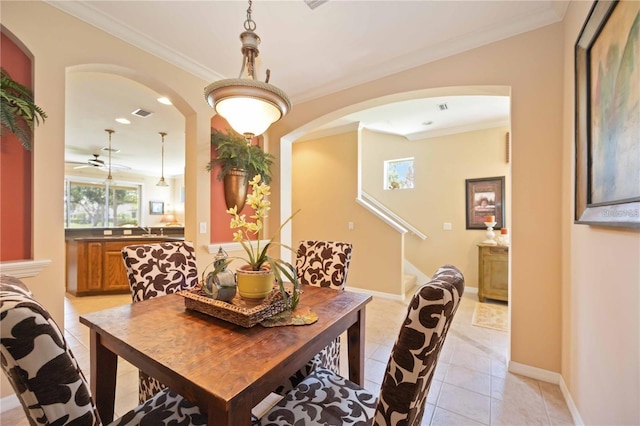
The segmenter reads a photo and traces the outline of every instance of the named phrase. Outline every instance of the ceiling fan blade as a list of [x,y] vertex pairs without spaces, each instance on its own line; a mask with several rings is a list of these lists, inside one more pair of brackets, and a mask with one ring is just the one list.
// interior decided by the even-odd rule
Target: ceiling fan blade
[[[111,169],[114,170],[131,170],[131,167],[123,165],[117,164],[111,164]],[[104,166],[103,169],[108,170],[108,166]]]

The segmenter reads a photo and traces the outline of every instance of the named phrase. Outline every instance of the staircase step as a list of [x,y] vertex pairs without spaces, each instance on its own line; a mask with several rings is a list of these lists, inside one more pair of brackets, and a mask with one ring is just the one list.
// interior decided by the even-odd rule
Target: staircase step
[[404,274],[403,278],[405,293],[413,293],[417,284],[417,279],[416,275],[410,274]]

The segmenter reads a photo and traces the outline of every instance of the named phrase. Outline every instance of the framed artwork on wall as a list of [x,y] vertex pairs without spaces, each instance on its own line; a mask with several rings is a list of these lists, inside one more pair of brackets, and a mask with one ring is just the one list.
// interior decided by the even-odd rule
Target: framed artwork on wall
[[160,215],[164,214],[164,202],[156,201],[150,201],[149,204],[149,214],[154,215]]
[[505,177],[499,177],[468,179],[465,181],[466,187],[466,229],[487,229],[485,223],[487,220],[487,216],[493,216],[496,223],[493,229],[501,229],[504,225],[504,185]]
[[638,47],[640,43],[638,25],[640,10],[640,2],[595,1],[575,45],[575,206],[574,223],[581,224],[612,226],[640,227],[640,145],[637,140],[640,133],[640,56]]

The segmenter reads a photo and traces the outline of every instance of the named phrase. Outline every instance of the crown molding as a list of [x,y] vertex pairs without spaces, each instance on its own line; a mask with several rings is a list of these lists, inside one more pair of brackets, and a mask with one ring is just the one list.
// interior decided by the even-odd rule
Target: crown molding
[[120,21],[102,13],[88,1],[61,1],[43,0],[48,4],[95,27],[108,33],[140,49],[164,60],[206,81],[214,81],[226,78],[198,62],[148,36],[132,27],[127,25]]

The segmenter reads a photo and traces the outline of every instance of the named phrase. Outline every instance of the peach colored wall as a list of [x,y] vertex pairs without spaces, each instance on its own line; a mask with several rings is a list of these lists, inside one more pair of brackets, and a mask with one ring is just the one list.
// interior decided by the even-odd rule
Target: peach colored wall
[[[229,226],[231,216],[226,211],[226,206],[223,181],[218,180],[220,166],[218,166],[210,172],[211,198],[210,202],[211,244],[230,242],[233,241],[233,231]],[[216,115],[211,120],[211,127],[226,133],[230,128],[228,122],[220,116]],[[249,217],[253,211],[250,206],[246,205],[241,212]],[[217,156],[215,147],[211,146],[210,158],[214,160]],[[258,145],[261,138],[257,137],[252,140],[252,144]],[[265,234],[264,238],[269,238]]]
[[[31,151],[24,149],[18,137],[3,128],[3,134],[0,138],[0,199],[0,233],[3,237],[0,243],[0,261],[7,261],[31,259],[31,246],[32,174],[32,166]],[[7,71],[13,80],[27,87],[32,88],[32,62],[28,55],[6,35],[2,32],[0,44],[1,63],[3,68]]]
[[563,280],[562,284],[563,306],[562,374],[584,424],[640,425],[640,231],[626,230],[573,224],[574,140],[574,62],[573,49],[579,33],[593,3],[576,1],[571,3],[564,20],[564,127],[562,147],[562,204]]
[[[347,111],[354,112],[359,104],[370,104],[375,99],[396,94],[443,87],[497,85],[511,87],[512,184],[511,317],[511,359],[516,362],[560,373],[561,363],[561,182],[563,75],[562,24],[555,24],[459,54],[317,99],[294,105],[290,114],[270,128],[269,137],[273,152],[281,157],[279,142],[282,137],[291,134],[295,137],[313,125],[319,126]],[[280,185],[281,172],[286,185],[290,169],[276,170],[276,184]],[[376,245],[376,232],[372,230],[370,244]],[[275,194],[272,203],[279,208],[279,194]],[[273,211],[272,220],[279,220],[279,212]],[[540,218],[545,218],[544,224],[540,225]],[[367,259],[369,265],[376,264]]]
[[[385,205],[426,235],[427,239],[423,240],[409,233],[405,238],[405,258],[429,277],[442,264],[452,264],[458,266],[465,275],[465,287],[477,287],[478,277],[478,243],[486,239],[486,230],[466,230],[465,179],[505,176],[505,194],[506,228],[510,223],[510,163],[506,162],[505,152],[507,127],[502,127],[454,134],[426,139],[410,141],[403,137],[362,130],[362,150],[363,190]],[[414,156],[414,170],[415,188],[411,190],[383,190],[383,161]],[[452,223],[452,231],[443,230],[443,222]]]
[[[219,167],[217,167],[210,172],[211,197],[210,202],[211,243],[224,242],[232,241],[232,232],[229,226],[229,217],[226,213],[226,208],[223,183],[218,179]],[[211,128],[226,132],[229,126],[226,120],[220,116],[216,115],[211,119]],[[210,159],[216,159],[216,149],[211,144],[210,153]]]
[[[292,242],[295,247],[298,241],[308,239],[351,242],[353,246],[352,258],[347,278],[347,286],[402,296],[402,257],[397,255],[402,253],[402,236],[387,225],[380,226],[380,221],[356,202],[357,189],[357,132],[350,132],[337,135],[293,144],[293,211],[301,210],[293,220]],[[353,222],[354,228],[351,232],[348,228],[348,222]],[[376,236],[371,235],[373,228]]]

